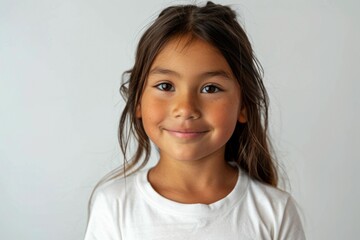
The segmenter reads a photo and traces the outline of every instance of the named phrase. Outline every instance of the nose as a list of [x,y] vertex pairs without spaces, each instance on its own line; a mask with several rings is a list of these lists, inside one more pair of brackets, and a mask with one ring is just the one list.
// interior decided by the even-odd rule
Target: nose
[[188,93],[182,93],[175,97],[173,104],[172,115],[176,118],[180,118],[183,120],[193,120],[197,119],[201,117],[201,112],[199,106],[198,107],[199,104],[196,96],[193,95]]

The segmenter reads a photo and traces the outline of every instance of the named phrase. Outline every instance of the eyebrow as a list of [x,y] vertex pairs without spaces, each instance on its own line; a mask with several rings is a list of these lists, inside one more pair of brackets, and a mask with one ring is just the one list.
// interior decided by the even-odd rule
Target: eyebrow
[[149,75],[155,74],[168,75],[172,75],[177,77],[181,77],[182,76],[178,73],[172,70],[158,67],[156,67],[150,71]]
[[[223,70],[213,70],[215,71],[211,71],[205,72],[200,74],[200,78],[209,78],[218,76],[222,77],[226,79],[232,79],[230,74],[227,72]],[[150,71],[149,75],[155,74],[166,75],[172,75],[179,78],[181,77],[181,74],[175,71],[169,69],[158,67],[156,67]]]

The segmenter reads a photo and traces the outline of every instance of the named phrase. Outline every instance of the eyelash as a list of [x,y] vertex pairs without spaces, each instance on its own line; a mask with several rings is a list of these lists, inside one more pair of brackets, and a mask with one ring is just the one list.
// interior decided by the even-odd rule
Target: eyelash
[[[155,87],[160,90],[162,91],[173,91],[175,90],[173,86],[172,85],[172,84],[164,82],[165,83],[160,83],[154,86]],[[166,87],[169,87],[172,88],[167,90]]]
[[209,84],[203,87],[201,92],[203,93],[203,89],[204,90],[207,88],[216,88],[211,90],[215,90],[216,91],[208,92],[204,92],[207,93],[216,93],[224,90],[222,90],[222,89],[217,86],[212,84]]
[[[202,88],[201,93],[216,93],[224,90],[222,90],[222,89],[217,86],[213,84],[208,84]],[[160,83],[154,86],[156,88],[162,91],[168,92],[169,91],[175,91],[174,86],[173,88],[172,84],[164,82],[165,83]],[[214,91],[208,92],[210,88],[214,88],[216,89],[211,89]],[[208,89],[207,91],[203,91],[207,88]]]

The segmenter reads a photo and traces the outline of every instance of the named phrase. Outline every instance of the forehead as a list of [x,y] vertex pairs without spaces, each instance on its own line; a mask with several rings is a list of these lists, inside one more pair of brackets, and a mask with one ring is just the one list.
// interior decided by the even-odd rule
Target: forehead
[[173,37],[162,49],[155,58],[151,67],[150,71],[155,68],[164,68],[174,70],[181,73],[185,73],[189,74],[198,72],[211,71],[222,71],[227,72],[232,76],[232,71],[222,53],[215,47],[209,43],[199,38],[189,35]]
[[175,36],[173,37],[168,41],[160,52],[160,53],[165,50],[166,51],[172,50],[177,52],[180,53],[186,54],[189,50],[190,48],[190,51],[194,51],[194,49],[198,49],[198,51],[210,51],[217,54],[221,54],[221,52],[214,46],[210,43],[202,39],[191,34],[187,34],[185,35]]

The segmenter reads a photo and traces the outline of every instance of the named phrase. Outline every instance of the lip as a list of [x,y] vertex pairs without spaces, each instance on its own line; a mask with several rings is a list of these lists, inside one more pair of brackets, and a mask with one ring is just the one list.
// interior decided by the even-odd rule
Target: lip
[[208,132],[206,129],[206,131],[198,130],[179,130],[167,129],[163,129],[166,131],[171,135],[178,138],[185,139],[194,139],[202,136]]

